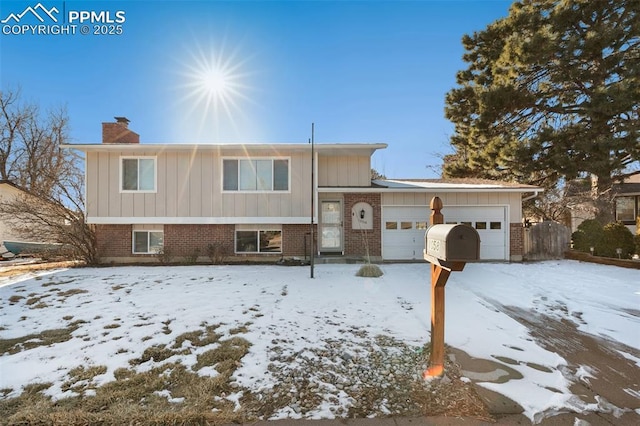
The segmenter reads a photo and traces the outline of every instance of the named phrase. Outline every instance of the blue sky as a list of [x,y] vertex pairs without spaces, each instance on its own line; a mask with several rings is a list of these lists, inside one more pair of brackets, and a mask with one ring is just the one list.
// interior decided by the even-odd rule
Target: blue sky
[[[438,172],[428,167],[442,163],[437,155],[450,152],[448,141],[454,127],[444,117],[444,96],[455,84],[455,73],[463,68],[461,38],[507,15],[510,1],[413,1],[111,1],[1,1],[0,21],[40,3],[48,10],[57,8],[57,24],[45,17],[45,25],[76,25],[75,34],[48,35],[25,33],[15,25],[41,24],[30,14],[0,25],[0,89],[5,90],[21,86],[23,99],[37,103],[44,109],[66,105],[71,122],[72,143],[99,143],[101,138],[101,122],[112,121],[114,116],[125,116],[131,120],[130,128],[140,134],[142,143],[306,143],[311,135],[311,122],[315,123],[315,142],[385,142],[390,147],[374,155],[373,166],[390,178],[437,178]],[[102,20],[72,21],[70,12],[102,12]],[[82,25],[88,25],[89,34],[80,34]],[[123,34],[92,34],[104,30]]]

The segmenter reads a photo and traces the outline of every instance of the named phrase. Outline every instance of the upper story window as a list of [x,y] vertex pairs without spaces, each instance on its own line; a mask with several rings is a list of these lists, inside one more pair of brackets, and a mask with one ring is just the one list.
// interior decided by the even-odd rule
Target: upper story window
[[121,157],[121,192],[156,192],[156,157]]
[[636,217],[639,214],[636,210],[636,202],[635,197],[631,196],[624,196],[615,198],[616,204],[616,220],[624,222],[628,222],[635,223]]
[[289,159],[223,159],[223,191],[289,191]]

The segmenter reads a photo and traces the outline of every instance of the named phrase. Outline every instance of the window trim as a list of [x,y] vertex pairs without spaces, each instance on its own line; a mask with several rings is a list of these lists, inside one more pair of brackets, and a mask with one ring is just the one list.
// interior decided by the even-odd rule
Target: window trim
[[[163,243],[161,248],[164,248],[164,231],[155,229],[133,229],[131,235],[131,246],[132,254],[138,255],[151,254],[158,254],[161,250],[155,251],[149,251],[150,245],[150,233],[158,233],[162,234],[162,239]],[[139,252],[135,251],[135,232],[143,233],[143,232],[147,233],[147,252]]]
[[[282,194],[291,193],[291,157],[281,156],[268,156],[262,157],[258,156],[254,157],[236,157],[230,156],[228,157],[221,157],[221,162],[220,166],[221,176],[220,184],[222,193],[235,194]],[[287,160],[287,190],[278,190],[272,189],[268,190],[244,190],[240,189],[241,176],[240,173],[240,161],[254,161],[257,160],[267,160],[271,161],[272,186],[273,187],[275,177],[274,162],[280,160]],[[224,162],[227,160],[234,160],[238,162],[237,165],[238,168],[237,175],[238,180],[237,185],[238,189],[234,190],[229,190],[225,189],[224,180]]]
[[[281,229],[262,227],[250,228],[236,228],[234,231],[234,254],[257,255],[282,255],[283,251],[283,230]],[[280,251],[260,251],[260,232],[280,232],[281,242]],[[237,243],[238,241],[237,237],[238,232],[257,232],[257,238],[258,246],[256,251],[238,251]]]
[[[119,163],[119,189],[120,193],[157,193],[157,177],[158,173],[157,160],[157,156],[120,156]],[[123,189],[123,175],[124,169],[123,165],[125,160],[131,160],[129,159],[141,160],[139,159],[153,160],[154,169],[153,184],[153,189],[149,190],[129,190]],[[140,167],[138,161],[138,187],[139,185]]]

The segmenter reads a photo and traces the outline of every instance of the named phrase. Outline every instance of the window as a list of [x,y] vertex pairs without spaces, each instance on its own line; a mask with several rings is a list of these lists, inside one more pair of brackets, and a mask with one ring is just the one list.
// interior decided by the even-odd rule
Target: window
[[232,159],[223,159],[223,191],[289,191],[289,159],[258,159],[254,160]]
[[415,229],[420,230],[426,230],[427,228],[427,223],[423,221],[424,222],[416,222],[415,225]]
[[490,229],[493,230],[500,230],[502,225],[501,222],[490,222]]
[[401,222],[401,229],[404,230],[408,230],[412,229],[413,222]]
[[124,192],[156,192],[156,159],[152,157],[140,157],[136,158],[126,157],[121,159],[121,190]]
[[617,197],[616,200],[616,220],[626,222],[628,221],[633,223],[636,220],[635,203],[634,197]]
[[282,253],[282,231],[278,230],[236,230],[236,253]]
[[475,224],[475,228],[478,230],[486,230],[487,228],[487,223],[485,222],[476,222]]
[[158,253],[163,247],[164,239],[162,231],[133,231],[133,253],[140,254]]
[[385,222],[385,229],[388,230],[394,230],[398,229],[397,222],[393,221],[389,221]]

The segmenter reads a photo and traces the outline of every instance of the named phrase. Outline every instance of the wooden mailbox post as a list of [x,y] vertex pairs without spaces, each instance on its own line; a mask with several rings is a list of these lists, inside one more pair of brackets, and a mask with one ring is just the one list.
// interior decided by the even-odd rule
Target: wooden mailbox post
[[445,297],[445,286],[451,271],[463,271],[466,262],[479,260],[480,240],[478,233],[474,228],[466,225],[444,225],[444,218],[441,212],[443,204],[439,197],[434,197],[430,203],[431,214],[430,219],[430,226],[425,235],[425,243],[424,258],[431,263],[431,351],[428,369],[423,374],[423,378],[438,377],[444,373]]

